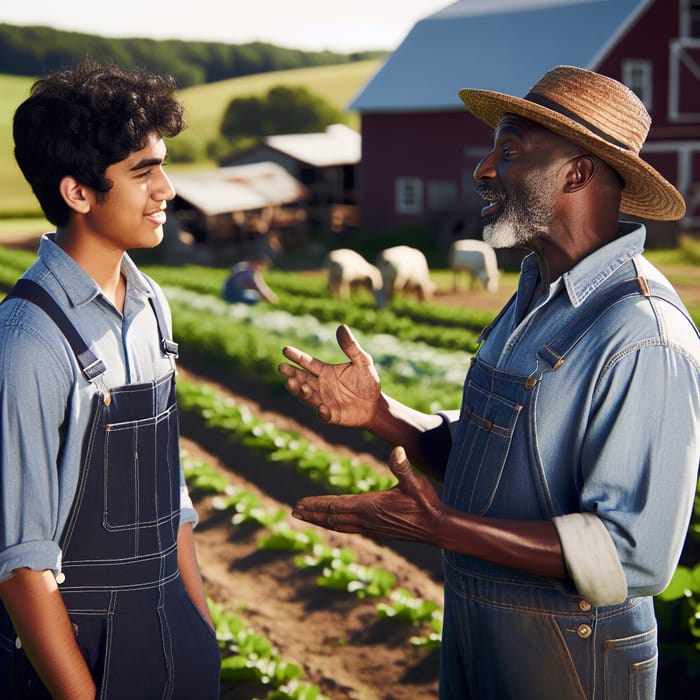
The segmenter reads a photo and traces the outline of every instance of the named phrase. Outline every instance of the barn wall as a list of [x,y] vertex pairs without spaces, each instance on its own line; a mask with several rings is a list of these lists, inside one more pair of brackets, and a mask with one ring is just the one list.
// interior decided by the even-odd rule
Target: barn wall
[[[446,212],[474,205],[478,200],[474,193],[473,171],[480,158],[487,150],[492,138],[492,130],[465,112],[393,114],[363,114],[362,119],[362,134],[361,199],[363,211],[363,222],[370,227],[385,227],[430,221],[443,218]],[[419,178],[423,183],[420,211],[411,214],[396,212],[396,188],[397,178]],[[455,201],[452,206],[437,207],[431,204],[428,190],[434,184],[454,187]]]

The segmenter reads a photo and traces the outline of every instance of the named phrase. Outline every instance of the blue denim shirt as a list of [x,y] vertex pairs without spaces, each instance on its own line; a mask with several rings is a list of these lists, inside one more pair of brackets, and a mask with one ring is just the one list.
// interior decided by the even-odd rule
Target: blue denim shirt
[[[15,568],[51,569],[57,574],[61,567],[60,537],[73,501],[97,388],[84,377],[64,336],[49,317],[31,302],[12,298],[0,306],[0,583],[10,577]],[[127,254],[121,263],[127,286],[123,315],[106,299],[96,283],[53,242],[51,233],[41,239],[38,261],[23,275],[41,284],[55,298],[83,338],[107,367],[103,382],[109,387],[152,380],[172,370],[171,361],[163,356],[159,345],[156,318],[147,299],[153,292]],[[181,523],[198,521],[181,472]],[[159,290],[160,302],[170,321],[168,304]]]
[[[677,564],[692,509],[700,459],[700,343],[694,327],[678,308],[667,302],[640,295],[610,309],[570,352],[561,368],[554,371],[538,360],[537,350],[569,323],[584,300],[640,275],[672,288],[666,279],[642,256],[645,234],[643,225],[620,223],[622,236],[587,257],[551,285],[548,295],[533,301],[539,271],[534,254],[524,259],[516,298],[495,326],[480,350],[480,358],[496,369],[540,380],[528,427],[532,453],[547,482],[557,529],[569,571],[579,592],[601,605],[634,596],[656,594],[665,588]],[[532,505],[514,503],[508,517],[528,512]]]

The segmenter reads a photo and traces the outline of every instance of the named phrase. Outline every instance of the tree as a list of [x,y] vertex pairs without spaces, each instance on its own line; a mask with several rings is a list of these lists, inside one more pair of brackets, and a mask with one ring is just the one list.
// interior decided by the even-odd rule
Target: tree
[[345,121],[343,113],[327,100],[313,93],[303,86],[280,85],[271,88],[264,97],[254,96],[246,96],[234,98],[225,110],[220,129],[221,135],[229,141],[235,141],[243,137],[263,137],[275,134],[290,133],[310,133],[322,131],[331,124]]

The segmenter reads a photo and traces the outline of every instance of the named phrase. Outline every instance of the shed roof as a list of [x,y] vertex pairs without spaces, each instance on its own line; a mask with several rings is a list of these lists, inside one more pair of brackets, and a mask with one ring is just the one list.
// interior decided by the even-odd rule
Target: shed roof
[[306,195],[306,189],[282,167],[272,162],[263,162],[250,164],[220,168],[213,170],[169,175],[178,196],[185,200],[207,215],[213,215],[258,209],[268,206],[286,204],[298,201]]
[[264,141],[267,145],[304,163],[317,167],[326,167],[336,165],[349,165],[359,163],[361,156],[361,137],[358,132],[343,124],[332,124],[324,132],[314,133],[288,134],[268,136]]
[[417,23],[399,46],[347,107],[360,112],[447,111],[464,109],[457,90],[466,87],[490,89],[521,96],[552,66],[565,64],[594,69],[607,50],[611,48],[636,18],[654,0],[458,0]]

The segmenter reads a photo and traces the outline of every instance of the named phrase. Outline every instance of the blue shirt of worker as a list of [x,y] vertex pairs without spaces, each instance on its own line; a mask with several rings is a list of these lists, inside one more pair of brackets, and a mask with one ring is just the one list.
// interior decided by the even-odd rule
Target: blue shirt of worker
[[700,338],[682,303],[668,281],[642,256],[645,227],[621,222],[619,237],[588,256],[554,282],[538,299],[539,271],[534,254],[523,259],[517,294],[489,330],[467,376],[459,420],[450,426],[453,437],[442,496],[449,507],[490,518],[554,522],[570,580],[547,580],[456,552],[444,551],[445,609],[440,665],[440,698],[572,698],[653,697],[656,672],[656,625],[651,597],[665,589],[678,563],[693,504],[700,457]]
[[[0,485],[0,582],[9,579],[16,568],[61,571],[61,555],[59,541],[74,499],[97,388],[85,378],[65,337],[51,319],[37,306],[13,298],[0,306]],[[102,380],[107,387],[155,380],[171,369],[170,360],[163,356],[159,344],[156,318],[148,300],[154,291],[126,254],[121,267],[127,286],[123,316],[104,296],[96,283],[53,241],[53,234],[47,234],[41,240],[36,263],[23,275],[44,287],[63,309],[79,333],[108,368]],[[180,485],[181,524],[198,521],[181,470]],[[160,305],[169,314],[167,302],[158,289]]]
[[[693,326],[676,306],[640,294],[633,307],[621,304],[604,315],[569,353],[556,381],[545,376],[553,370],[538,358],[538,350],[571,321],[588,296],[602,294],[624,280],[641,276],[672,289],[665,277],[642,255],[646,232],[642,225],[621,223],[621,237],[597,250],[555,281],[542,299],[532,299],[538,282],[538,267],[534,254],[524,258],[515,302],[509,306],[480,349],[479,358],[499,371],[540,379],[536,404],[532,407],[530,432],[534,455],[549,489],[547,494],[569,571],[579,593],[594,603],[607,604],[633,596],[654,595],[664,589],[673,574],[684,541],[694,497],[700,457],[700,342]],[[508,518],[536,517],[542,506],[508,501],[503,507]],[[488,514],[501,507],[496,496]]]

